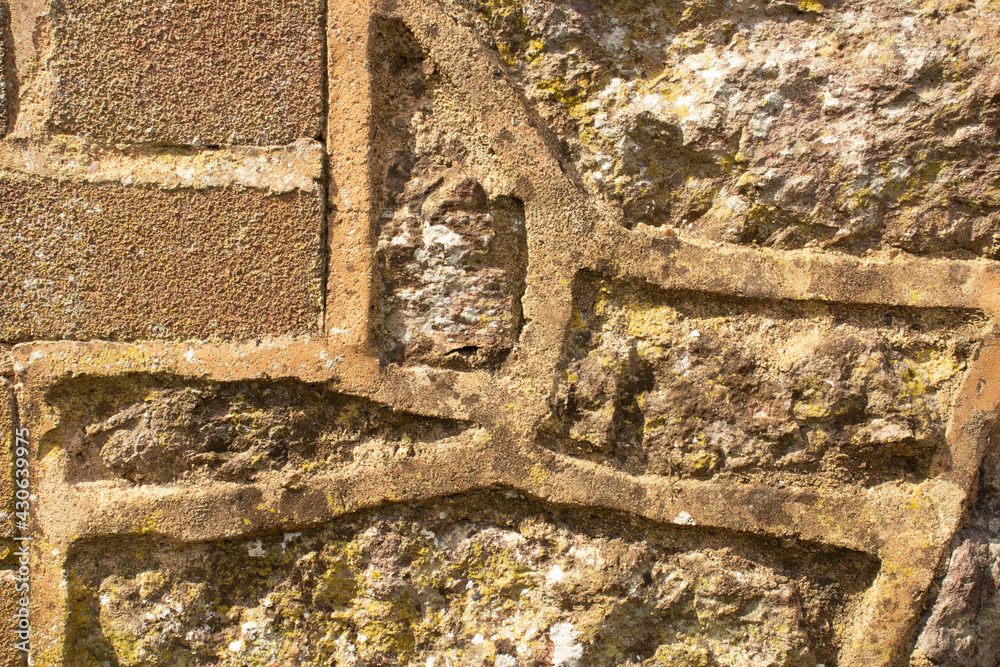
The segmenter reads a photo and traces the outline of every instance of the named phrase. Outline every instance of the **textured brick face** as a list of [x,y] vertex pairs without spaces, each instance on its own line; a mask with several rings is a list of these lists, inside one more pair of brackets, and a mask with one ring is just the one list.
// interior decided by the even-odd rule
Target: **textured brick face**
[[69,0],[55,15],[55,50],[50,60],[55,86],[51,122],[58,131],[114,141],[215,145],[224,144],[268,145],[289,143],[300,137],[319,137],[322,129],[322,45],[319,3],[315,0],[214,2],[203,0],[187,2],[121,2],[117,0]]
[[0,247],[4,259],[0,273],[0,337],[11,342],[31,338],[89,338],[134,339],[208,337],[247,337],[279,333],[296,335],[314,332],[319,318],[321,201],[318,193],[271,195],[261,191],[237,188],[167,191],[138,186],[69,184],[30,178],[0,179]]

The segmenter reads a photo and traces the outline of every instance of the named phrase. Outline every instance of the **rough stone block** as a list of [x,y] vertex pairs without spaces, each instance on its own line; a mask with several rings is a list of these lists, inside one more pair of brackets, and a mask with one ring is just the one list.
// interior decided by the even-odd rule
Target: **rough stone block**
[[30,339],[178,339],[194,337],[240,338],[267,335],[301,335],[318,331],[321,306],[321,254],[322,196],[319,192],[275,194],[239,187],[165,191],[154,187],[107,184],[63,183],[12,173],[0,179],[0,332],[0,340],[15,342]]
[[983,538],[962,540],[952,553],[947,574],[942,583],[942,589],[929,619],[918,640],[917,649],[937,665],[945,667],[988,667],[995,664],[1000,645],[996,630],[1000,620],[996,602],[1000,571],[996,564],[1000,556],[1000,543]]
[[900,479],[918,481],[927,477],[935,455],[945,446],[945,429],[969,361],[989,327],[989,319],[968,312],[928,309],[885,308],[869,310],[849,306],[746,300],[646,289],[596,279],[586,273],[578,282],[577,308],[570,333],[569,357],[541,437],[557,450],[640,474],[645,473],[757,483],[874,485]]
[[327,664],[644,665],[829,664],[836,660],[841,619],[871,580],[877,566],[869,559],[846,551],[785,550],[738,535],[695,537],[681,529],[658,527],[617,514],[554,512],[552,506],[486,491],[411,507],[393,505],[344,518],[321,529],[256,536],[247,540],[169,546],[170,553],[146,537],[80,546],[68,568],[71,635],[66,651],[121,665],[198,664],[220,655],[219,664]]
[[467,423],[416,416],[369,401],[331,392],[318,385],[289,381],[278,382],[182,383],[147,376],[130,379],[78,378],[50,387],[49,406],[61,415],[48,441],[60,443],[71,456],[67,463],[66,480],[72,483],[120,479],[139,485],[181,482],[208,485],[215,481],[260,482],[277,477],[290,488],[298,488],[298,481],[354,461],[384,459],[443,446],[458,439],[469,428]]
[[395,21],[375,23],[380,39],[372,46],[376,106],[379,110],[378,124],[386,139],[377,150],[384,200],[379,220],[376,279],[380,292],[376,336],[382,360],[407,364],[434,365],[464,369],[498,366],[507,357],[520,335],[527,260],[525,213],[522,201],[492,190],[484,149],[476,144],[476,133],[456,115],[456,92],[436,71],[409,30]]
[[442,169],[432,163],[415,170],[403,198],[408,200],[392,218],[382,221],[379,244],[383,297],[382,326],[387,359],[462,368],[495,365],[503,360],[517,340],[521,319],[520,306],[526,257],[523,208],[512,198],[503,197],[490,200],[479,183],[459,168]]
[[300,137],[320,137],[323,128],[321,3],[316,0],[264,1],[122,2],[115,0],[69,0],[50,10],[54,27],[52,47],[47,66],[52,82],[50,124],[58,131],[115,141],[208,145],[233,144],[265,145],[290,143]]
[[[645,224],[711,240],[795,249],[814,244],[857,252],[890,247],[923,254],[1000,258],[1000,220],[995,166],[1000,145],[996,132],[1000,103],[1000,82],[995,65],[1000,45],[995,28],[999,6],[994,2],[924,2],[915,16],[890,3],[878,3],[869,20],[856,22],[853,5],[810,0],[780,3],[648,3],[479,0],[461,4],[478,10],[481,33],[489,37],[541,117],[559,135],[587,187],[620,209],[628,225]],[[879,36],[907,32],[905,47],[896,47]],[[962,131],[942,141],[942,118]]]

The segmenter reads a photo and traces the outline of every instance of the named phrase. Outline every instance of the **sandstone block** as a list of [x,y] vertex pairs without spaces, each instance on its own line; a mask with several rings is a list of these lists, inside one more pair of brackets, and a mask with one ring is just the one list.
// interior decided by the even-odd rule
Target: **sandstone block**
[[147,376],[129,379],[80,378],[51,388],[49,405],[61,414],[57,430],[48,437],[70,453],[65,480],[74,483],[125,478],[136,485],[180,482],[208,485],[214,481],[258,482],[279,477],[287,487],[296,488],[303,478],[358,460],[388,459],[400,452],[407,455],[460,441],[468,423],[421,417],[301,382],[174,382]]
[[523,208],[512,198],[502,197],[490,200],[479,183],[459,168],[442,169],[429,163],[413,169],[407,191],[400,196],[407,201],[390,220],[383,220],[379,242],[383,291],[383,319],[387,357],[393,360],[452,366],[460,368],[494,365],[502,361],[516,341],[520,325],[520,298],[526,257]]
[[218,2],[211,0],[175,3],[145,1],[124,3],[113,0],[69,0],[52,9],[53,45],[46,64],[53,84],[49,123],[57,131],[115,141],[205,145],[234,144],[265,145],[290,143],[300,137],[319,137],[323,129],[321,3],[315,0]]
[[737,480],[753,483],[815,484],[819,479],[832,486],[853,483],[871,486],[896,479],[919,480],[927,476],[935,454],[944,446],[946,425],[968,363],[987,330],[988,320],[968,312],[901,308],[864,311],[853,307],[719,298],[627,286],[581,276],[566,371],[551,402],[551,410],[540,435],[557,450],[640,474]]
[[[172,547],[168,557],[147,537],[81,546],[68,566],[70,621],[78,631],[66,644],[67,652],[127,666],[201,663],[220,655],[219,664],[312,664],[663,665],[832,664],[838,650],[837,621],[870,581],[875,569],[868,559],[846,552],[818,553],[797,549],[792,557],[739,535],[715,535],[698,543],[682,530],[657,528],[619,515],[556,513],[549,506],[490,492],[458,496],[416,507],[394,505],[340,519],[326,528]],[[170,603],[171,615],[154,615]]]
[[476,134],[454,110],[459,107],[455,89],[437,73],[410,31],[396,22],[376,22],[379,38],[372,47],[376,106],[379,110],[378,123],[387,140],[377,147],[375,161],[382,173],[383,204],[378,222],[376,282],[379,306],[375,335],[383,361],[443,366],[461,369],[495,367],[504,361],[519,338],[522,322],[521,301],[525,288],[527,245],[524,205],[521,201],[492,188],[486,150],[476,144]]
[[[997,3],[943,2],[944,12],[928,1],[916,17],[886,2],[866,21],[856,21],[853,7],[836,3],[643,3],[531,1],[504,3],[482,0],[466,3],[480,14],[479,32],[488,35],[537,110],[565,144],[585,184],[620,210],[628,225],[645,224],[716,241],[785,248],[814,244],[857,252],[892,247],[919,254],[1000,257],[1000,221],[995,170],[1000,90],[995,65],[1000,42],[996,39]],[[880,36],[907,33],[905,49],[891,46]],[[941,122],[963,129],[942,140]]]
[[316,332],[321,308],[321,256],[322,194],[297,191],[280,195],[240,187],[166,191],[155,187],[112,184],[65,183],[13,173],[0,179],[0,251],[4,259],[0,272],[0,340],[14,342],[32,339],[180,339],[194,337],[240,338],[267,335],[300,335]]

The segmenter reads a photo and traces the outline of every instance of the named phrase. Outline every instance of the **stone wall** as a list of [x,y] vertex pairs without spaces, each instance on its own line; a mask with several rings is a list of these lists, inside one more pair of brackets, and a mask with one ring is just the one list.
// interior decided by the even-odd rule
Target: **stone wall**
[[[996,1],[722,0],[0,0],[0,579],[0,665],[28,664],[13,635],[22,544],[30,544],[31,662],[58,667],[387,665],[439,667],[758,666],[997,666],[1000,662],[1000,344],[993,321],[1000,311],[1000,8]],[[15,430],[28,431],[28,457],[18,456]]]

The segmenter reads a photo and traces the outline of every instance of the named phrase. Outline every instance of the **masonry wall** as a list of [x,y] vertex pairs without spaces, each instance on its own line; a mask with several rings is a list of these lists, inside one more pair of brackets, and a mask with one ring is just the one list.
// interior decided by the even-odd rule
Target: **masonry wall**
[[[1000,662],[1000,430],[1000,348],[994,324],[1000,305],[1000,5],[995,0],[914,2],[663,0],[134,0],[0,0],[0,608],[0,665],[28,664],[13,632],[22,597],[30,598],[31,664],[57,666],[366,665],[583,667],[613,665],[997,666]],[[17,590],[28,562],[30,592]]]

